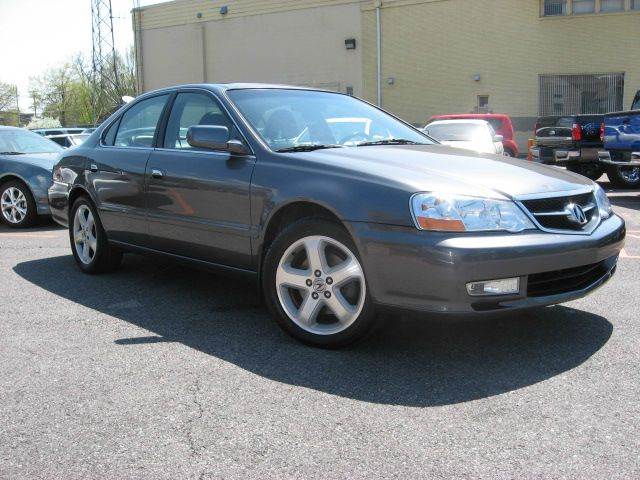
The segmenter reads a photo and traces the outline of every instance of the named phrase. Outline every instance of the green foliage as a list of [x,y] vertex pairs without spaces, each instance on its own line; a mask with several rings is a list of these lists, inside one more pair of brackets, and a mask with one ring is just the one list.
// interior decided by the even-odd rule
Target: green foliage
[[97,124],[117,108],[121,103],[122,96],[126,95],[135,96],[136,81],[132,52],[124,58],[118,54],[115,60],[118,73],[117,77],[111,74],[114,65],[106,65],[98,69],[99,74],[94,76],[88,61],[80,53],[64,64],[46,71],[41,76],[31,79],[29,94],[34,112],[40,110],[45,117],[58,118],[62,126]]
[[3,123],[15,125],[18,125],[19,120],[18,113],[18,93],[16,85],[0,82],[0,112],[6,113],[3,116]]

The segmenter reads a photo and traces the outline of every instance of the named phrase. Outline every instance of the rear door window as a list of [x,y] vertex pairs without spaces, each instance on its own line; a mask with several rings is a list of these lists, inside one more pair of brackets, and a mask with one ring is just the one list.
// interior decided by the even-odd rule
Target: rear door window
[[153,142],[160,118],[168,98],[170,94],[165,94],[143,100],[129,108],[123,115],[119,125],[117,133],[115,137],[114,146],[123,147],[149,148],[153,147]]

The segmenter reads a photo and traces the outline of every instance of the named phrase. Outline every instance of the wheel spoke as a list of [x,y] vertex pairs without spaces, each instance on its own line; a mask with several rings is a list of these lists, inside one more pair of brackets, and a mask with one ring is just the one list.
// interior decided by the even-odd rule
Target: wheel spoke
[[345,322],[349,320],[355,313],[355,308],[347,302],[343,295],[338,289],[334,289],[333,295],[329,298],[324,300],[327,306],[340,322]]
[[311,294],[307,294],[300,307],[298,311],[298,317],[299,321],[307,325],[311,325],[314,323],[322,305],[322,301],[319,299],[317,300],[312,298]]
[[304,245],[311,272],[319,270],[323,272],[326,268],[325,247],[325,242],[321,239],[317,237],[310,237],[305,240]]
[[82,255],[86,262],[87,261],[90,259],[90,250],[89,243],[86,241],[84,241],[82,245]]
[[97,239],[92,235],[94,234],[89,234],[86,241],[95,254],[97,247]]
[[276,281],[279,286],[284,286],[307,290],[306,280],[309,279],[309,272],[300,269],[296,269],[288,265],[283,265],[282,268],[278,269],[276,277]]
[[329,276],[333,279],[333,286],[337,287],[346,283],[352,280],[362,280],[364,276],[360,265],[354,257],[349,257],[348,259],[332,268],[327,274]]

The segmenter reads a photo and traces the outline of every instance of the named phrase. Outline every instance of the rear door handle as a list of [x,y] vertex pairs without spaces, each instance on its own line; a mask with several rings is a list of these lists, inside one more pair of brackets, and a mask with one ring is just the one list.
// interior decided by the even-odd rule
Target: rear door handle
[[158,179],[159,179],[163,178],[164,174],[161,170],[157,169],[152,169],[151,172],[152,177]]

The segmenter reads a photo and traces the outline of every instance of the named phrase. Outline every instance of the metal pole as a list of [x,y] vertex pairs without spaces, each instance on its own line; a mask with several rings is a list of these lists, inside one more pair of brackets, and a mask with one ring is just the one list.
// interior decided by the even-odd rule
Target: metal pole
[[376,57],[377,65],[377,106],[382,107],[382,76],[381,53],[381,2],[377,0],[376,5],[376,50],[377,59]]

